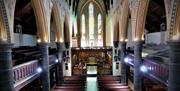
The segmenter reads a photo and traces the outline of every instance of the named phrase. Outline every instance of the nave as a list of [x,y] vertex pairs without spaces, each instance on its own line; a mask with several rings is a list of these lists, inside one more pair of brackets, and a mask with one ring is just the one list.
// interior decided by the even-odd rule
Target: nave
[[119,81],[119,77],[108,76],[94,77],[81,77],[74,76],[70,77],[65,77],[64,80],[63,84],[60,86],[55,87],[54,90],[55,91],[133,91],[125,84],[121,84]]
[[47,91],[58,90],[63,91],[68,90],[72,91],[76,90],[91,91],[162,91],[180,91],[180,56],[180,6],[180,0],[0,0],[0,91]]

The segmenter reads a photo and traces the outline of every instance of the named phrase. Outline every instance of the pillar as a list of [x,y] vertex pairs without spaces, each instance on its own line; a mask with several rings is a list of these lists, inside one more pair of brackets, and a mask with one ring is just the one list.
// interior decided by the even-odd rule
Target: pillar
[[63,61],[62,57],[63,59],[62,54],[63,56],[64,47],[64,43],[57,43],[57,54],[59,62],[56,67],[56,77],[57,75],[56,80],[56,85],[59,86],[62,84],[63,80],[63,62],[61,61]]
[[124,61],[124,60],[126,53],[126,42],[120,42],[121,50],[120,56],[121,60],[120,58],[121,62],[121,83],[127,83],[127,79],[126,70],[126,65]]
[[180,55],[179,57],[180,53],[180,42],[178,41],[179,42],[174,41],[170,41],[169,43],[168,41],[168,44],[170,48],[170,58],[169,67],[169,71],[168,86],[168,91],[180,91],[180,79],[178,79],[180,76]]
[[142,74],[140,70],[140,67],[142,63],[142,55],[141,57],[142,51],[142,42],[140,41],[136,41],[134,44],[134,91],[142,91]]
[[14,88],[13,83],[14,83],[13,80],[14,82],[13,75],[13,71],[12,60],[12,56],[11,51],[12,53],[11,49],[13,45],[9,43],[0,43],[0,91],[13,91]]
[[42,66],[42,71],[41,75],[42,85],[43,91],[50,91],[50,78],[49,63],[49,53],[48,49],[49,45],[48,43],[41,43],[39,44],[40,50],[42,57],[40,64],[41,68]]

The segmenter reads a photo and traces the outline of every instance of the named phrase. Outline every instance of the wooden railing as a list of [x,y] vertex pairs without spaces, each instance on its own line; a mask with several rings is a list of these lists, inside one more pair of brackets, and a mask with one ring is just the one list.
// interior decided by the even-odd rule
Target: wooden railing
[[[39,66],[38,60],[32,60],[32,61],[18,65],[13,67],[14,81],[14,85],[15,91],[18,91],[25,86],[30,83],[38,77],[40,76],[40,73],[37,72],[37,70]],[[56,63],[56,56],[54,55],[50,55],[49,58],[49,63],[50,67]]]
[[168,67],[169,68],[167,64],[165,64],[161,63],[161,64],[148,59],[144,59],[143,65],[145,65],[148,69],[148,70],[147,74],[151,77],[157,80],[165,85],[167,85],[168,75],[169,71]]
[[[145,76],[160,82],[161,84],[162,82],[162,84],[167,86],[167,84],[169,69],[167,68],[169,68],[167,64],[163,63],[159,63],[154,61],[147,58],[146,58],[142,60],[144,61],[143,62],[142,66],[143,64],[146,68],[147,66],[148,71],[143,75]],[[130,61],[128,61],[127,65],[128,63],[128,65],[133,67],[134,65],[134,56],[135,55],[131,54],[126,57],[128,57]]]
[[17,66],[13,67],[14,79],[15,82],[17,82],[35,73],[36,73],[36,71],[38,67],[38,60],[33,60],[35,61],[31,61]]

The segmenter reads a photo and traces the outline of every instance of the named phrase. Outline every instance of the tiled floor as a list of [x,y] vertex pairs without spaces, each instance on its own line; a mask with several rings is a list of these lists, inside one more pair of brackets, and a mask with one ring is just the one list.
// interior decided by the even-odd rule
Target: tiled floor
[[87,77],[86,80],[86,85],[87,87],[86,86],[86,91],[98,91],[97,77]]

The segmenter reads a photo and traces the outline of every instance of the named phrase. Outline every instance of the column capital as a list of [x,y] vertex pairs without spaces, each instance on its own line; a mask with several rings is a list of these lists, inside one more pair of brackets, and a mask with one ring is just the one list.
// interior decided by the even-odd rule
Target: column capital
[[41,45],[39,46],[49,46],[50,43],[41,42],[37,44]]
[[4,42],[0,42],[0,51],[10,51],[11,47],[12,48],[14,44],[12,43]]
[[116,49],[118,47],[119,43],[119,41],[113,41],[113,45]]
[[143,41],[141,40],[137,41],[134,41],[134,45],[143,44]]
[[70,46],[70,42],[64,42],[65,46],[66,49],[67,47],[67,50]]
[[119,41],[119,45],[124,44],[128,43],[124,41]]
[[11,52],[13,51],[11,51],[13,44],[5,42],[0,42],[0,74],[3,76],[0,76],[0,91],[13,91],[14,87],[13,86],[14,81],[13,78],[13,69],[12,60],[12,56]]
[[63,52],[65,49],[65,43],[61,43],[63,42],[59,43],[59,41],[57,44],[56,42],[57,48],[57,49],[61,49]]

